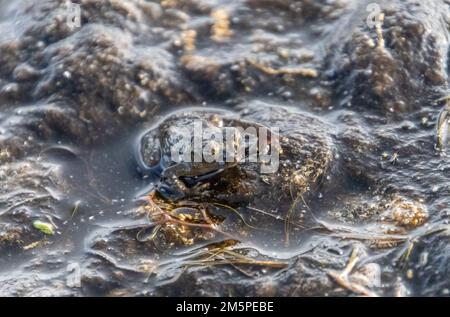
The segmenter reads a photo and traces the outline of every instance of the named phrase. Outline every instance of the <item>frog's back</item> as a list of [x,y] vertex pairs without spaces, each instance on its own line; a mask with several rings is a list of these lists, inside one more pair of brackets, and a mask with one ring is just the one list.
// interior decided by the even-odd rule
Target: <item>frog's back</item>
[[280,168],[279,173],[283,174],[287,177],[294,175],[303,181],[305,187],[309,187],[313,183],[317,183],[318,179],[329,171],[333,166],[336,149],[334,138],[335,132],[335,128],[330,124],[318,117],[310,113],[299,110],[295,108],[278,106],[262,102],[255,102],[248,105],[242,106],[241,115],[242,119],[248,121],[254,121],[271,129],[275,128],[279,129],[281,151],[280,152]]

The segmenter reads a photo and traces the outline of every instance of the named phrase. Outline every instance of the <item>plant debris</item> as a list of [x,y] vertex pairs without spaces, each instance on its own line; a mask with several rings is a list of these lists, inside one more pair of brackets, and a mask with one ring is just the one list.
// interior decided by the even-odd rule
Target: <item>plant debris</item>
[[37,229],[43,233],[47,235],[54,235],[55,233],[54,228],[52,224],[37,220],[33,222],[33,227]]

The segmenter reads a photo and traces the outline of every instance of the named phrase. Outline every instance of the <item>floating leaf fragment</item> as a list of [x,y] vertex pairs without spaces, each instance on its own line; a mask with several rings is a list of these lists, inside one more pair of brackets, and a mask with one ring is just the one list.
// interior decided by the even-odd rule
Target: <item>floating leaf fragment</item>
[[54,229],[52,224],[37,220],[33,222],[34,229],[35,228],[39,230],[43,233],[49,235],[54,235],[55,233]]

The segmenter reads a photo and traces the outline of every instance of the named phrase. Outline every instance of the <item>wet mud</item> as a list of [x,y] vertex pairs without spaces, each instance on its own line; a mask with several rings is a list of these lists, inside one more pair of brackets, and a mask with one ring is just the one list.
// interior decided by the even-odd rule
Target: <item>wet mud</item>
[[[436,122],[448,99],[448,30],[450,7],[447,1],[377,1],[383,13],[381,26],[367,27],[368,1],[337,0],[333,1],[249,0],[230,1],[178,0],[81,1],[81,27],[66,23],[69,1],[0,1],[0,295],[9,296],[346,296],[381,296],[448,295],[450,291],[449,208],[449,162],[446,147],[436,148]],[[238,121],[257,126],[279,127],[281,140],[280,169],[273,175],[262,175],[258,165],[245,164],[226,169],[203,181],[197,193],[176,201],[160,192],[155,184],[163,180],[161,175],[143,176],[136,160],[136,145],[146,133],[180,111],[193,114],[194,110],[206,114],[219,110]]]

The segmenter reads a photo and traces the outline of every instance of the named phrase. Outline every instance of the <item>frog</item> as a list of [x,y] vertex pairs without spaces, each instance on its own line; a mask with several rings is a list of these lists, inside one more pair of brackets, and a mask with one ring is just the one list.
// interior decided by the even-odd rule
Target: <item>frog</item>
[[[139,139],[136,148],[136,159],[138,172],[144,177],[156,178],[156,184],[155,189],[164,197],[172,201],[177,201],[187,197],[191,197],[199,194],[199,189],[208,179],[238,165],[245,155],[246,150],[239,147],[242,141],[242,130],[250,126],[262,127],[260,125],[242,121],[230,112],[213,109],[198,109],[192,108],[171,114],[154,127],[144,132]],[[207,145],[214,151],[220,151],[223,159],[206,161],[202,158],[197,159],[194,145],[195,131],[200,125],[203,132],[208,129],[219,133],[222,138],[218,140],[201,140],[201,154]],[[174,156],[173,151],[176,146],[180,148]]]
[[[379,157],[375,155],[379,149],[362,124],[354,112],[342,112],[332,124],[323,117],[298,107],[270,102],[256,100],[236,105],[231,110],[219,110],[215,108],[190,108],[170,114],[139,136],[135,155],[138,162],[138,168],[142,176],[151,178],[151,188],[166,199],[172,202],[190,200],[198,202],[214,202],[234,208],[250,208],[281,219],[293,208],[304,211],[312,208],[321,209],[338,208],[344,196],[350,193],[372,193],[374,187],[383,176],[372,167],[379,165]],[[230,151],[224,153],[224,157],[230,156],[235,158],[221,162],[207,162],[203,160],[196,162],[176,162],[171,155],[171,147],[179,141],[179,130],[186,129],[190,133],[194,133],[192,125],[194,121],[201,122],[202,128],[214,128],[222,131],[227,128],[235,128],[235,144],[245,137],[242,131],[252,127],[256,129],[265,128],[269,131],[266,142],[271,152],[277,151],[278,167],[275,171],[262,173],[262,167],[268,163],[263,160],[252,161],[248,160],[250,144],[246,144],[245,152],[235,147]],[[272,144],[274,135],[278,141]],[[268,223],[262,219],[261,223]]]
[[[145,131],[138,140],[136,155],[138,169],[143,176],[150,176],[157,181],[156,190],[166,198],[175,201],[204,194],[217,198],[223,197],[228,201],[235,199],[241,201],[253,197],[276,195],[280,198],[291,195],[293,190],[303,193],[313,190],[312,187],[319,184],[322,177],[333,168],[336,145],[334,141],[335,127],[311,113],[261,102],[236,106],[236,111],[219,111],[215,108],[188,109],[170,114],[149,130]],[[222,131],[226,128],[235,128],[235,144],[242,139],[242,130],[252,127],[256,129],[267,128],[268,134],[267,143],[271,151],[279,151],[279,169],[273,173],[261,174],[261,166],[268,162],[249,162],[245,156],[248,152],[248,144],[243,154],[235,145],[231,151],[224,152],[225,162],[185,162],[177,162],[171,156],[171,149],[180,139],[179,131],[194,133],[192,125],[194,121],[201,122],[202,128],[213,128]],[[278,137],[278,148],[271,144],[273,134]],[[202,192],[208,182],[212,190]],[[279,133],[273,133],[272,128],[279,128]],[[234,159],[229,160],[230,154]],[[192,137],[187,139],[193,141]]]

